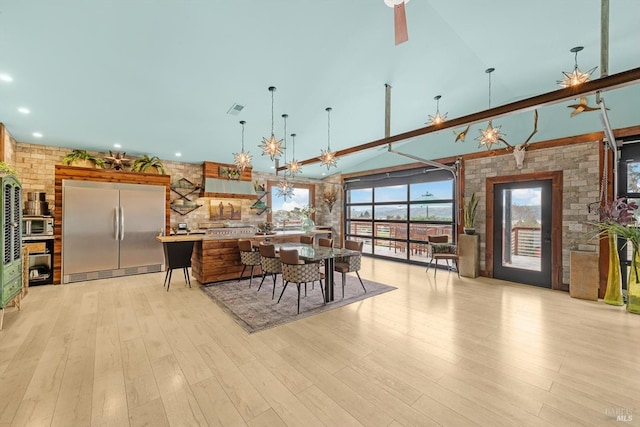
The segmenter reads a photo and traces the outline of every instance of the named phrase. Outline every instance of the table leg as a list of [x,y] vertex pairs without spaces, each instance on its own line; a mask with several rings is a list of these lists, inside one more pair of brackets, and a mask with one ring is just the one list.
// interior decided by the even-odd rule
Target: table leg
[[325,261],[325,302],[330,302],[334,301],[334,258],[326,258]]

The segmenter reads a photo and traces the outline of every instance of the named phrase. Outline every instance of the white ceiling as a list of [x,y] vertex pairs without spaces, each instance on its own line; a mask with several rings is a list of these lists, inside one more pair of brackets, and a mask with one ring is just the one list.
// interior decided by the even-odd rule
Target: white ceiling
[[[0,81],[0,119],[18,141],[102,151],[112,150],[117,142],[128,155],[150,154],[165,159],[199,163],[204,160],[231,163],[240,146],[240,120],[246,120],[245,146],[253,155],[254,169],[268,172],[273,164],[258,148],[261,138],[270,135],[271,122],[269,85],[275,86],[275,135],[283,137],[281,113],[289,114],[287,134],[296,133],[296,159],[316,157],[327,144],[327,116],[324,108],[331,106],[331,149],[342,149],[384,137],[384,83],[392,85],[392,135],[419,128],[435,113],[434,95],[441,94],[440,110],[453,119],[488,108],[488,79],[484,69],[495,66],[492,78],[492,107],[558,89],[556,81],[573,68],[572,46],[585,46],[577,58],[582,71],[600,64],[600,0],[541,0],[533,2],[506,0],[412,1],[406,5],[409,41],[397,47],[393,42],[393,11],[380,0],[238,0],[234,1],[158,0],[24,0],[18,1],[0,0],[0,72],[12,75],[13,83]],[[640,67],[640,0],[613,0],[610,9],[609,74]],[[537,141],[599,130],[603,128],[597,113],[584,113],[570,120],[566,103],[541,109]],[[479,150],[475,138],[481,125],[474,125],[465,143],[455,143],[451,130],[424,136],[401,145],[401,150],[431,159]],[[640,84],[604,94],[613,128],[640,124]],[[379,149],[339,158],[338,171],[350,172],[410,161]],[[523,113],[498,120],[512,145],[523,142],[532,130],[532,113]],[[319,177],[327,169],[315,164],[303,167],[304,176]],[[237,117],[226,113],[234,102],[246,106]],[[16,111],[22,105],[32,110],[28,116]],[[31,134],[39,130],[45,137],[36,140]]]

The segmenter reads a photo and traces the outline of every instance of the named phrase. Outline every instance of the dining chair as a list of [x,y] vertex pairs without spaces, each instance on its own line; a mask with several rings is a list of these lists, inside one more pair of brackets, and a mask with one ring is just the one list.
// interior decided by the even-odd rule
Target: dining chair
[[319,246],[332,248],[333,246],[333,239],[325,238],[319,238],[318,240],[318,244]]
[[440,260],[445,260],[447,264],[449,271],[451,271],[451,267],[448,260],[451,260],[456,270],[458,277],[460,277],[458,265],[459,256],[457,250],[457,245],[449,244],[447,235],[429,235],[427,238],[431,255],[429,263],[426,269],[427,273],[435,259],[434,278],[436,278],[438,262]]
[[260,253],[253,249],[251,240],[245,239],[238,239],[238,246],[240,251],[241,263],[243,264],[243,268],[239,278],[238,283],[242,278],[244,273],[247,266],[251,266],[250,280],[249,287],[251,287],[253,278],[254,271],[254,267],[261,265],[261,260]]
[[301,235],[300,238],[300,243],[305,244],[311,244],[311,246],[314,242],[314,236],[312,235]]
[[258,291],[260,290],[267,274],[271,275],[273,279],[273,283],[272,300],[275,296],[275,292],[277,275],[282,273],[282,263],[280,257],[276,255],[275,247],[273,244],[261,243],[258,248],[260,256],[262,273],[262,279]]
[[345,248],[351,250],[358,251],[358,255],[352,255],[344,257],[334,263],[334,271],[342,273],[342,298],[344,298],[344,290],[346,278],[346,273],[355,272],[366,294],[366,289],[358,272],[361,267],[361,256],[363,245],[362,241],[347,240],[345,243]]
[[278,300],[279,304],[289,282],[296,283],[298,295],[297,306],[297,312],[300,313],[300,298],[301,284],[305,283],[305,294],[306,292],[306,283],[319,281],[322,294],[323,304],[326,304],[324,294],[324,290],[322,284],[322,276],[315,263],[307,264],[299,259],[298,251],[294,249],[289,250],[285,249],[281,249],[279,253],[282,263],[282,275],[284,283],[284,287]]
[[181,241],[177,242],[164,242],[163,245],[164,252],[167,269],[164,282],[167,292],[169,291],[170,284],[172,276],[172,271],[179,268],[183,270],[186,284],[190,287],[191,286],[188,268],[191,267],[191,258],[195,241]]

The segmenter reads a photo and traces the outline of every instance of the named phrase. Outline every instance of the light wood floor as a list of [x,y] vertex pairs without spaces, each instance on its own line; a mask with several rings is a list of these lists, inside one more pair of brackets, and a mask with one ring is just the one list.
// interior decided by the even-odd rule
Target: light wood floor
[[[613,306],[570,298],[566,293],[486,279],[467,279],[440,270],[436,280],[422,268],[386,261],[363,259],[362,277],[397,286],[398,290],[249,336],[196,287],[188,290],[177,271],[169,294],[162,289],[163,273],[66,285],[33,287],[23,303],[22,313],[9,308],[0,337],[0,426],[218,426],[421,426],[425,425],[540,426],[567,426],[640,425],[640,317]],[[631,415],[631,423],[616,422],[614,414]]]

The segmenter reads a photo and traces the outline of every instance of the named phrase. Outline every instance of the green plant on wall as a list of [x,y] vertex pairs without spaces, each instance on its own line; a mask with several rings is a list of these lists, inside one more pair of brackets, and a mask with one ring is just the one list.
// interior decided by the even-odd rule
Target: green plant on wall
[[475,224],[475,220],[477,211],[478,201],[474,192],[465,205],[464,210],[464,227],[470,229],[474,228]]
[[131,167],[131,171],[136,172],[153,172],[154,168],[161,174],[165,175],[166,173],[164,166],[161,160],[156,156],[150,157],[146,154],[134,160],[134,161]]
[[3,161],[0,161],[0,174],[4,174],[17,175],[17,170],[14,166],[7,163]]
[[87,150],[74,149],[71,153],[69,153],[63,157],[62,161],[63,165],[73,165],[77,163],[88,162],[92,162],[96,166],[100,168],[104,168],[104,161],[100,158],[96,157],[88,152]]

